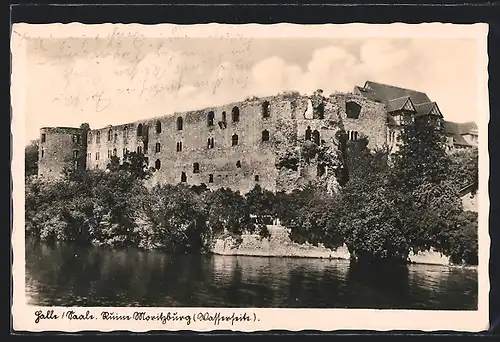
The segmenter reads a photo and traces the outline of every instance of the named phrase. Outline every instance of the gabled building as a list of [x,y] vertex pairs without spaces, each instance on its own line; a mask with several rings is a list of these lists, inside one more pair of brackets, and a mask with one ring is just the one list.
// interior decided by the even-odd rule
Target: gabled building
[[477,148],[478,144],[478,129],[477,125],[473,122],[458,123],[450,122],[445,122],[445,130],[448,136],[448,145],[453,149],[464,149]]
[[401,142],[400,136],[402,127],[407,123],[419,118],[427,117],[428,119],[435,120],[437,124],[443,124],[446,136],[447,134],[447,146],[449,150],[465,148],[477,147],[478,138],[477,126],[473,123],[457,123],[445,121],[442,113],[437,103],[431,100],[426,93],[410,89],[370,81],[366,81],[363,87],[356,86],[353,92],[385,105],[387,110],[387,144],[392,151],[396,151]]

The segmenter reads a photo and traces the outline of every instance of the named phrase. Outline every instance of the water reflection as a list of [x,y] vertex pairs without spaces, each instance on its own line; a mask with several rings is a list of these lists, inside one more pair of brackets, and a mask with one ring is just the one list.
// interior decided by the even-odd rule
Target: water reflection
[[236,256],[169,255],[158,252],[135,249],[111,249],[99,247],[84,247],[67,244],[50,245],[31,242],[26,249],[26,289],[30,304],[70,306],[164,306],[241,307],[378,308],[450,309],[477,309],[477,271],[425,265],[411,265],[407,267],[364,267],[341,260],[242,257]]

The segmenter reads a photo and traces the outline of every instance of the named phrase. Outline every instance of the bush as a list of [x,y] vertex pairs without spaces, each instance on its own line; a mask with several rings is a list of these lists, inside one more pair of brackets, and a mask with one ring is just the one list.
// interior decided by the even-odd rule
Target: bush
[[138,208],[136,212],[136,219],[137,225],[136,232],[138,235],[138,246],[150,249],[158,248],[166,250],[170,252],[183,252],[200,251],[205,247],[206,219],[204,204],[196,193],[184,185],[167,185],[156,185],[149,191],[143,191],[138,202]]

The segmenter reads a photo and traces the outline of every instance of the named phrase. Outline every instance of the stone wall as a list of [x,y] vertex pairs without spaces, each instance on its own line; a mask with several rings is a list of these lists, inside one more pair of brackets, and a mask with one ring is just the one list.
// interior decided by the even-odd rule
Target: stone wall
[[55,178],[60,176],[66,167],[75,167],[78,156],[74,157],[74,153],[78,153],[78,155],[86,152],[82,150],[81,145],[80,128],[68,128],[64,127],[52,128],[47,127],[40,129],[40,143],[39,152],[38,175],[43,178]]
[[[217,239],[212,249],[212,253],[220,255],[238,255],[268,257],[294,257],[313,258],[336,259],[350,259],[350,254],[346,246],[342,246],[334,250],[326,248],[323,246],[315,246],[307,243],[303,244],[292,242],[288,235],[287,230],[281,226],[268,226],[270,234],[270,238],[263,238],[255,234],[247,234],[242,236],[242,241],[239,245],[232,239]],[[414,254],[410,252],[409,259],[410,262],[420,264],[450,265],[450,258],[432,249],[431,250]]]
[[286,230],[282,227],[278,226],[267,226],[272,237],[268,238],[261,238],[259,235],[253,234],[242,235],[243,241],[238,245],[231,239],[217,239],[212,250],[213,254],[226,255],[242,255],[251,256],[274,257],[303,257],[316,258],[347,259],[351,258],[346,246],[333,250],[321,246],[319,247],[308,244],[298,244],[291,241]]
[[[385,105],[368,99],[362,96],[351,94],[345,94],[337,93],[330,96],[329,100],[333,105],[332,111],[337,111],[342,120],[345,131],[353,131],[358,132],[358,136],[367,136],[369,140],[369,145],[371,148],[382,147],[387,143],[387,113]],[[346,111],[346,102],[353,102],[359,105],[361,108],[358,118],[348,118]]]
[[[280,147],[297,148],[299,131],[298,122],[304,121],[304,114],[307,109],[308,97],[293,93],[287,93],[276,96],[264,98],[254,98],[241,102],[201,110],[185,112],[123,125],[107,127],[90,131],[88,142],[87,158],[88,168],[105,168],[114,152],[119,157],[123,157],[124,150],[135,151],[140,147],[148,158],[150,167],[160,166],[151,179],[151,183],[163,182],[170,183],[180,183],[184,172],[186,184],[192,185],[204,183],[210,188],[228,187],[243,192],[249,191],[258,183],[264,188],[274,191],[279,189],[280,170],[276,169],[276,155]],[[337,130],[325,124],[325,120],[307,120],[308,124],[322,130],[322,139],[328,139],[334,135]],[[233,122],[233,112],[236,108],[239,114],[239,120]],[[263,131],[268,131],[269,137],[268,141],[263,141]],[[233,135],[238,135],[238,144],[233,147]],[[267,105],[267,116],[263,115],[265,102]],[[182,120],[182,129],[178,129],[178,120]],[[178,143],[182,143],[182,150],[178,152]],[[285,127],[290,127],[289,132],[284,132]],[[306,127],[306,123],[301,123],[300,128]],[[194,163],[198,163],[198,171],[194,167]],[[138,135],[138,130],[142,131],[142,136]],[[213,147],[209,145],[212,139]]]
[[[386,139],[386,118],[384,106],[354,94],[335,94],[327,98],[318,92],[311,96],[304,96],[297,93],[285,93],[271,97],[247,99],[241,102],[180,113],[119,125],[90,130],[86,140],[87,144],[85,153],[87,168],[105,169],[111,156],[123,157],[125,151],[142,151],[148,158],[149,166],[158,169],[149,182],[154,183],[178,183],[182,181],[189,185],[198,185],[204,183],[210,188],[229,187],[244,193],[250,190],[257,184],[272,191],[294,189],[313,180],[330,184],[335,182],[335,169],[343,166],[338,132],[344,129],[355,130],[368,136],[372,145],[382,145]],[[316,141],[329,160],[318,158],[304,162],[300,154],[306,139],[306,130],[313,135],[309,140]],[[361,107],[358,119],[347,118],[346,105],[347,101],[355,102]],[[63,163],[60,155],[54,156],[50,162],[54,174],[59,172]],[[70,145],[65,139],[64,147],[57,152],[71,157]],[[296,160],[296,165],[277,166],[283,159]],[[268,141],[263,141],[263,131],[268,132]],[[233,136],[237,136],[237,144],[233,145]],[[232,118],[237,111],[238,121]],[[178,127],[178,120],[182,120],[182,127]],[[324,170],[320,175],[319,166]]]

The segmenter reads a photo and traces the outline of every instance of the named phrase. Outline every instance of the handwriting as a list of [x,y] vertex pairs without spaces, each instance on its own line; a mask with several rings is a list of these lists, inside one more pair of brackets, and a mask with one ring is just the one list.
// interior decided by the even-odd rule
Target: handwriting
[[35,312],[35,323],[38,324],[41,320],[50,319],[58,319],[59,317],[58,315],[54,314],[54,310],[48,310],[44,313],[40,310],[39,310]]
[[245,313],[238,315],[234,313],[231,315],[223,315],[220,313],[211,314],[207,312],[205,313],[199,313],[195,315],[197,321],[207,321],[212,322],[216,325],[220,325],[221,322],[231,322],[231,325],[234,325],[235,322],[252,322],[250,316]]
[[[224,51],[204,55],[191,49],[194,43],[189,42],[182,34],[182,27],[175,27],[172,32],[176,37],[150,38],[138,32],[126,32],[116,26],[113,31],[106,35],[84,35],[77,37],[56,38],[48,37],[21,37],[29,40],[33,49],[38,51],[37,64],[43,66],[59,66],[63,82],[55,84],[57,95],[52,97],[52,102],[65,107],[103,112],[111,108],[114,100],[118,102],[125,97],[144,101],[168,94],[175,94],[185,87],[215,94],[224,87],[243,89],[247,87],[249,81],[248,72],[252,66],[245,60],[251,50],[253,41],[232,33],[220,38],[206,38],[213,40],[224,39],[231,48]],[[172,43],[185,39],[184,46],[190,46],[187,50],[173,47]],[[210,75],[218,65],[223,75]],[[232,70],[223,70],[228,60],[232,66]],[[234,77],[231,71],[243,71],[243,74],[236,72]]]
[[143,311],[138,311],[126,313],[122,313],[110,311],[102,311],[97,315],[89,310],[82,312],[78,312],[74,310],[63,311],[57,315],[54,310],[46,310],[45,312],[39,310],[35,312],[35,323],[37,324],[44,320],[55,320],[60,319],[74,321],[90,320],[115,321],[141,321],[147,323],[161,322],[161,324],[178,323],[183,323],[188,326],[194,323],[209,323],[217,326],[225,324],[234,325],[238,323],[247,323],[260,321],[255,313],[251,314],[246,312],[238,313],[233,312],[228,314],[224,314],[220,312],[196,312],[191,314],[175,312],[160,312],[154,313]]
[[65,315],[67,319],[72,320],[92,320],[97,318],[93,316],[95,315],[90,314],[90,311],[86,310],[85,314],[79,314],[74,311],[67,311]]

